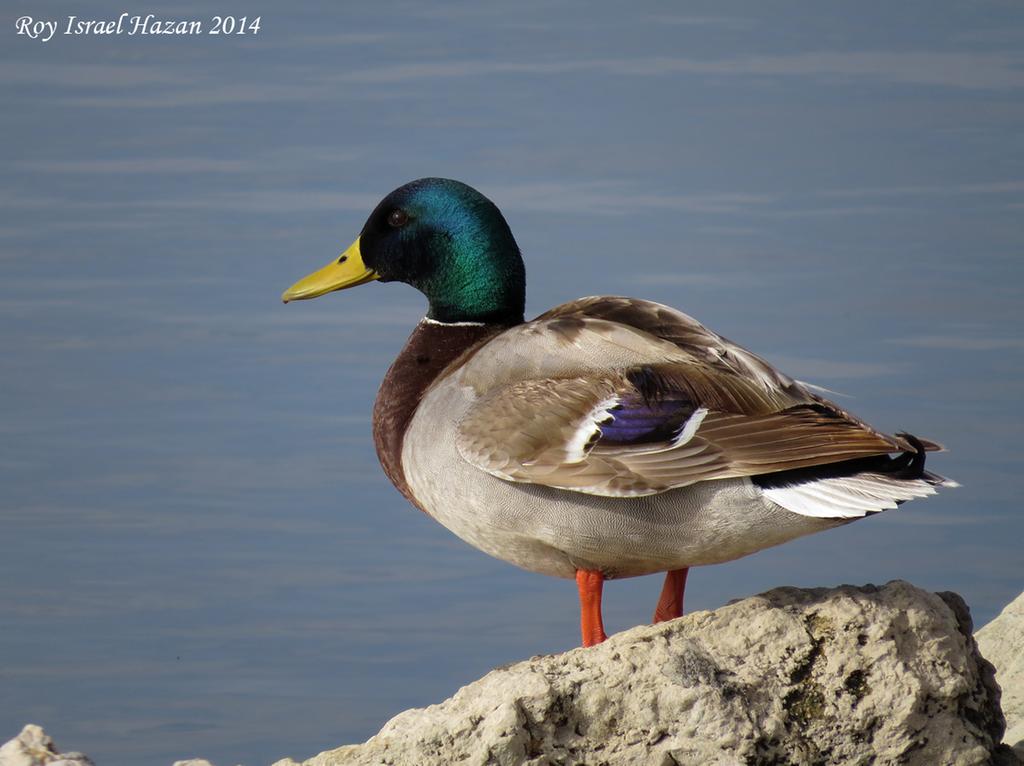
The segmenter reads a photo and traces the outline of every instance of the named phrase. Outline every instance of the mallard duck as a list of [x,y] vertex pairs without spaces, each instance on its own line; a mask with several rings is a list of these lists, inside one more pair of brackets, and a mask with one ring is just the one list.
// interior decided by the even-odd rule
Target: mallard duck
[[666,572],[654,622],[680,617],[688,568],[725,562],[930,495],[949,480],[924,470],[925,453],[940,446],[905,433],[883,434],[758,357],[673,308],[643,299],[604,296],[584,298],[557,306],[531,321],[524,321],[525,271],[519,248],[500,210],[480,192],[458,181],[426,177],[389,193],[370,214],[357,240],[338,258],[283,293],[284,302],[307,299],[374,281],[407,283],[425,295],[430,307],[383,378],[373,409],[373,435],[380,462],[391,483],[412,503],[468,543],[493,556],[533,572],[577,580],[583,646],[605,640],[600,601],[604,580]]

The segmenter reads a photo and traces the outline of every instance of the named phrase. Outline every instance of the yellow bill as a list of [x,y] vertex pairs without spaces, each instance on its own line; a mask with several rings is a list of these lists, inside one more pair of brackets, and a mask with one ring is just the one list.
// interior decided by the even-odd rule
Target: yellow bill
[[327,293],[356,286],[379,279],[379,275],[364,264],[360,250],[360,241],[358,237],[353,244],[337,259],[326,266],[298,281],[282,294],[284,304],[291,301],[314,298]]

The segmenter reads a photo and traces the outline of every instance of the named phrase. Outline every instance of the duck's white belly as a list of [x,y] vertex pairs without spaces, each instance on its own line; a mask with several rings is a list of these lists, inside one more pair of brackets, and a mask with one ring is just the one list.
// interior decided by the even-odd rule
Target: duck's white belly
[[411,421],[403,442],[402,465],[410,490],[427,512],[464,541],[493,556],[534,572],[571,578],[577,569],[601,570],[609,578],[635,576],[685,567],[728,561],[842,523],[794,514],[767,500],[748,478],[703,482],[655,495],[631,498],[603,497],[498,479],[465,461],[456,448],[456,425],[473,401],[473,391],[449,379],[427,392]]

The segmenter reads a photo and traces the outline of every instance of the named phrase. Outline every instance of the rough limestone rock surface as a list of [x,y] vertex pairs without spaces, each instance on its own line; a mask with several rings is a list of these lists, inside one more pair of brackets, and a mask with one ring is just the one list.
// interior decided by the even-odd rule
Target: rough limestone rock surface
[[[331,750],[304,762],[304,766],[496,764],[502,766],[564,764],[611,765],[634,764],[888,764],[921,765],[1016,764],[1018,759],[1001,743],[1004,725],[992,668],[978,653],[966,604],[955,594],[932,594],[897,580],[886,585],[805,590],[784,587],[707,612],[697,612],[671,622],[629,630],[596,647],[533,659],[493,671],[440,704],[401,713],[365,744]],[[295,766],[289,758],[275,766]]]
[[27,724],[17,736],[0,747],[0,766],[94,766],[92,761],[81,753],[59,753],[51,737],[39,725]]
[[1002,611],[1000,615],[976,633],[977,643],[982,653],[995,667],[997,681],[1002,689],[1002,709],[1007,721],[1007,728],[1004,741],[1014,746],[1020,756],[1024,759],[1024,592]]

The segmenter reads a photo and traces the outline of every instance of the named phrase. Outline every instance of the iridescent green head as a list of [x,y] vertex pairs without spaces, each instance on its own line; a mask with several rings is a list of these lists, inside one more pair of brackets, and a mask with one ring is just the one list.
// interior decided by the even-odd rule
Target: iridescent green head
[[429,301],[428,318],[443,322],[477,322],[511,324],[523,321],[525,294],[525,272],[519,249],[502,214],[492,202],[467,184],[447,179],[427,178],[408,183],[387,195],[369,216],[356,243],[334,263],[294,285],[284,296],[285,300],[307,298],[374,280],[406,282],[421,291]]

